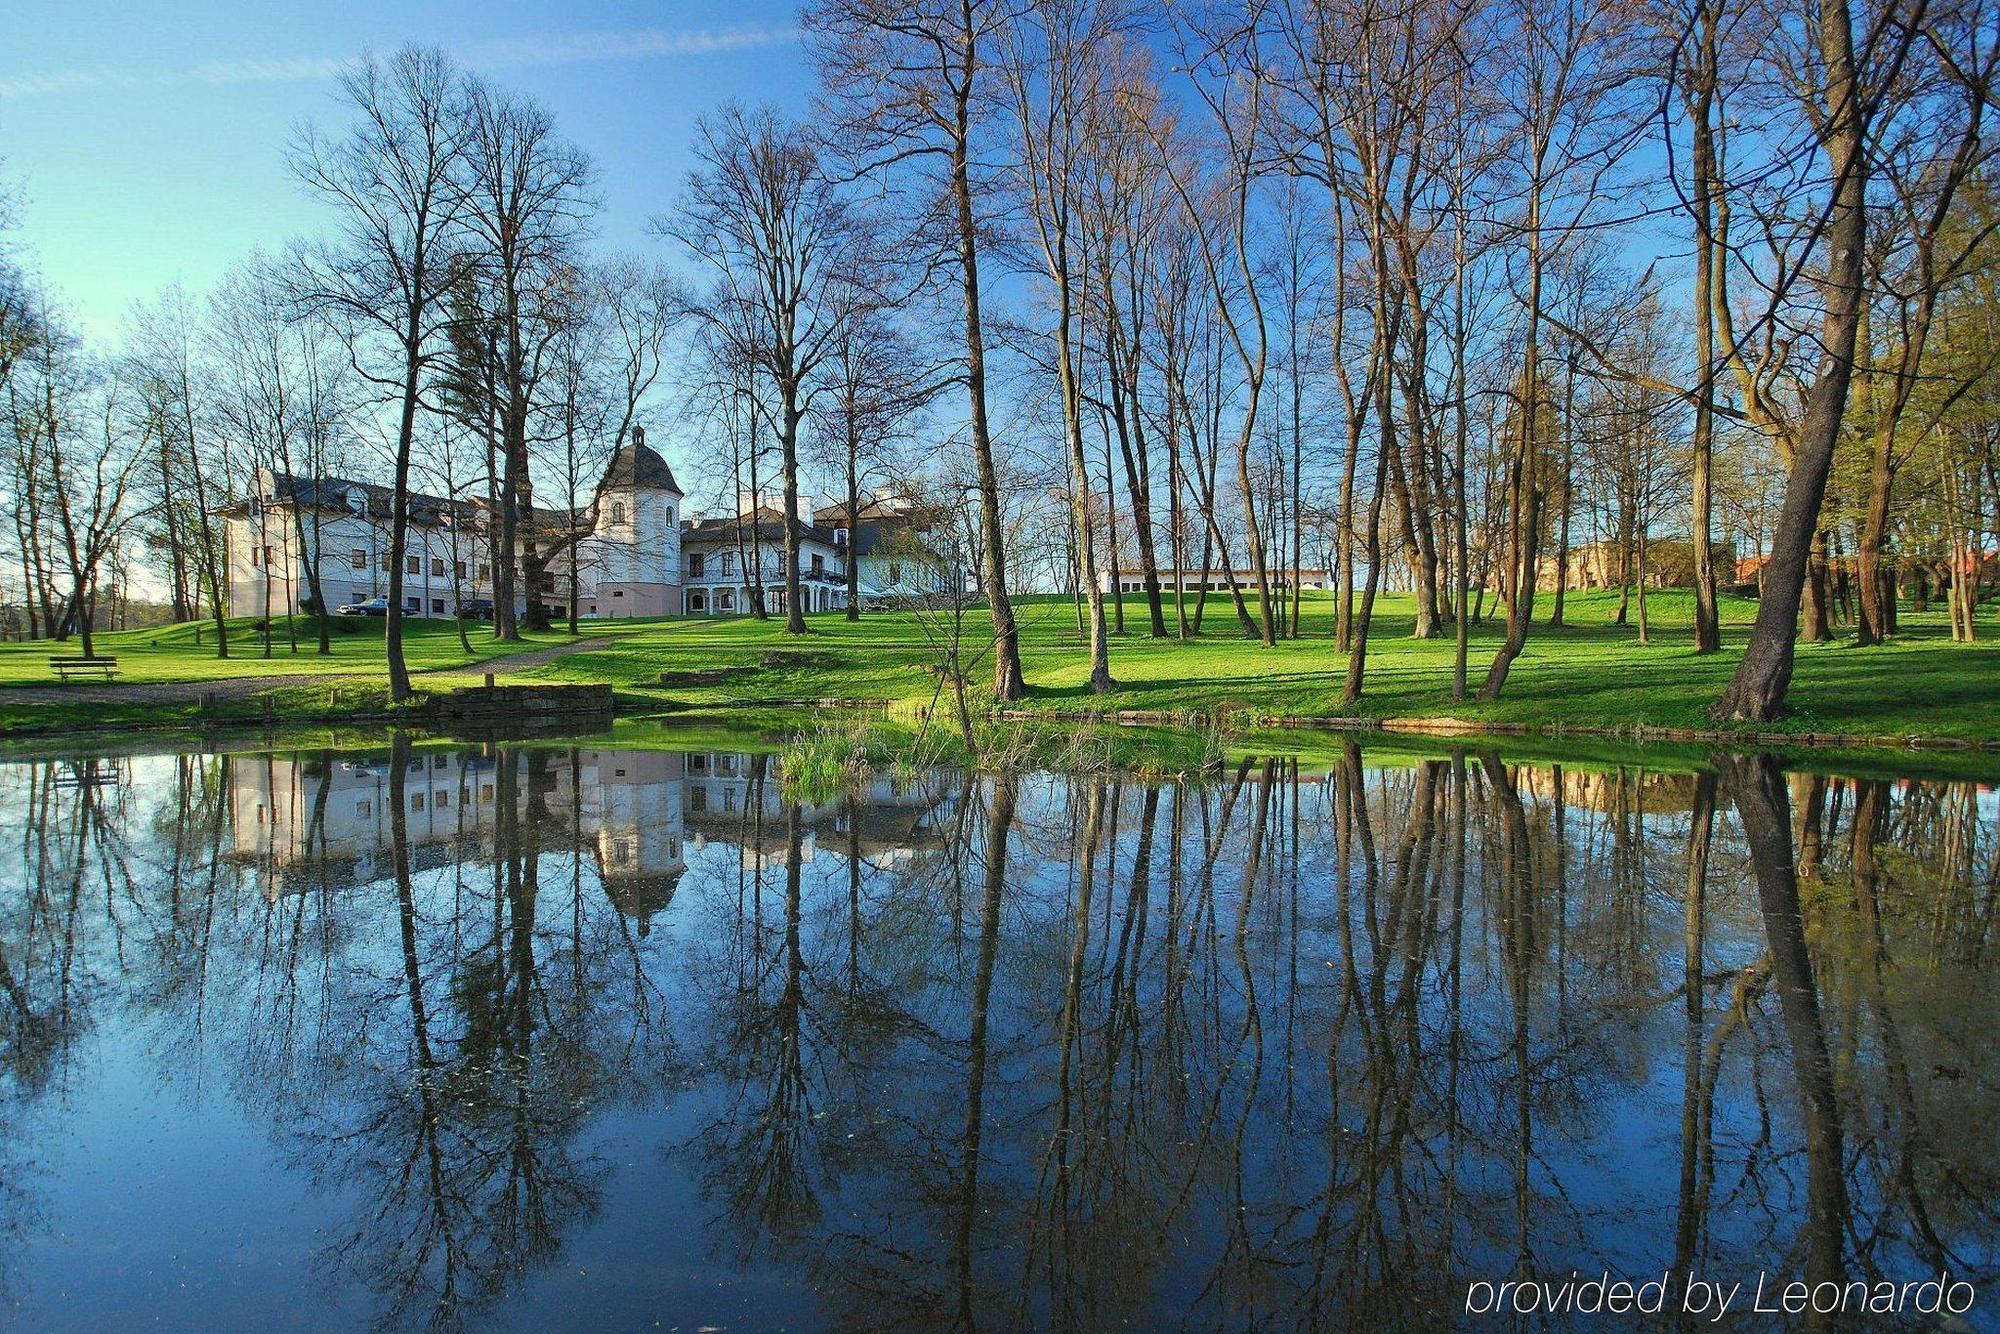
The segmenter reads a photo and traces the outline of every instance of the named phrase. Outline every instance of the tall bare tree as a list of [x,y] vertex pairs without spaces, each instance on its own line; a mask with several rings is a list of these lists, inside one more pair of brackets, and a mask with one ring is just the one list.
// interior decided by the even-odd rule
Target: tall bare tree
[[976,183],[979,120],[996,104],[985,72],[994,62],[1016,0],[820,0],[806,11],[824,86],[840,108],[843,129],[858,136],[856,157],[875,163],[915,167],[927,192],[913,210],[924,222],[937,221],[945,238],[940,247],[958,273],[963,327],[964,377],[968,393],[968,441],[974,461],[980,532],[977,545],[981,581],[989,605],[994,639],[993,694],[1001,702],[1017,700],[1025,694],[1017,621],[1010,593],[1006,528],[988,406],[986,323],[980,265],[991,205],[984,202],[984,181]]
[[405,47],[385,64],[370,57],[341,77],[339,94],[355,119],[345,135],[333,139],[310,127],[297,138],[292,155],[294,172],[335,211],[336,237],[303,253],[301,296],[308,307],[324,312],[356,340],[356,370],[394,404],[390,556],[385,642],[391,700],[406,702],[412,689],[403,647],[403,582],[409,531],[411,458],[424,382],[442,348],[448,294],[464,242],[461,224],[466,204],[462,178],[469,123],[463,86],[449,58],[436,49]]
[[799,566],[800,490],[800,428],[823,385],[822,371],[837,346],[846,310],[836,289],[853,262],[854,221],[839,184],[824,169],[819,144],[807,127],[787,122],[772,108],[749,110],[733,103],[698,122],[694,168],[676,216],[662,224],[708,269],[713,281],[709,296],[697,305],[710,329],[732,345],[738,359],[770,379],[776,402],[754,401],[776,435],[781,455],[786,633],[806,634]]

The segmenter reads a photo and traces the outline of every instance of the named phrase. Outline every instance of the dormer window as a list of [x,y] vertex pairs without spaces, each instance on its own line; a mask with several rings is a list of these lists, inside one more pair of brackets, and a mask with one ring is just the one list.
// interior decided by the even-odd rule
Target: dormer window
[[847,545],[848,539],[847,529],[844,527],[835,527],[834,532],[834,546],[843,548]]
[[611,508],[611,522],[615,525],[623,525],[626,521],[626,510],[623,503],[614,503]]

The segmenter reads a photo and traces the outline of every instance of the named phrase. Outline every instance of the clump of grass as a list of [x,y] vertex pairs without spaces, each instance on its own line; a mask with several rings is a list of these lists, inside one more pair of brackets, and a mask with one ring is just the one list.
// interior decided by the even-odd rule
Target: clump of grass
[[837,797],[865,777],[871,769],[895,758],[871,720],[854,722],[824,721],[792,738],[779,754],[778,767],[781,789],[787,800],[813,805]]

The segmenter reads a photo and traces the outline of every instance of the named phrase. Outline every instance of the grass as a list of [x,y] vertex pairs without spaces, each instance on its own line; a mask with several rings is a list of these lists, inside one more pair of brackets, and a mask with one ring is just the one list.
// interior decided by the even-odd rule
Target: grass
[[[1640,645],[1635,627],[1613,625],[1614,594],[1574,594],[1568,600],[1565,629],[1537,624],[1498,702],[1449,699],[1454,651],[1452,639],[1415,640],[1412,599],[1391,595],[1379,603],[1364,697],[1355,707],[1340,703],[1346,659],[1333,649],[1331,597],[1309,597],[1300,638],[1268,648],[1241,638],[1226,599],[1211,599],[1203,636],[1185,643],[1146,637],[1143,601],[1127,598],[1127,635],[1113,639],[1110,665],[1118,686],[1107,696],[1087,692],[1087,654],[1066,601],[1026,600],[1021,608],[1024,666],[1031,689],[1021,708],[1057,714],[1081,710],[1187,713],[1229,710],[1290,717],[1458,718],[1481,723],[1620,729],[1711,729],[1707,711],[1732,674],[1757,606],[1750,599],[1724,599],[1724,652],[1698,656],[1691,647],[1692,598],[1673,591],[1651,595],[1652,644]],[[921,706],[933,698],[935,654],[909,614],[873,614],[854,624],[836,615],[808,617],[811,632],[803,641],[786,638],[779,623],[747,620],[662,622],[596,651],[575,654],[526,675],[545,681],[610,681],[632,703],[694,709],[829,697]],[[1789,717],[1767,731],[2000,741],[2000,618],[1984,617],[1982,643],[1953,644],[1942,613],[1904,613],[1903,632],[1887,645],[1862,650],[1844,642],[1799,645]],[[662,688],[659,671],[733,666],[756,669],[717,685]],[[1475,692],[1500,641],[1502,626],[1490,619],[1471,634],[1470,675]]]
[[[1379,602],[1364,698],[1354,707],[1339,702],[1346,658],[1333,649],[1331,596],[1308,596],[1301,637],[1268,649],[1241,637],[1226,596],[1211,597],[1202,636],[1185,642],[1148,639],[1143,598],[1126,598],[1128,633],[1111,643],[1112,694],[1086,691],[1087,655],[1067,599],[1030,597],[1020,604],[1024,663],[1031,695],[1020,707],[1054,716],[1083,710],[1185,713],[1228,711],[1289,717],[1456,718],[1478,723],[1620,730],[1711,728],[1706,711],[1733,671],[1757,604],[1744,598],[1723,601],[1724,652],[1700,657],[1690,648],[1691,596],[1671,590],[1650,596],[1653,643],[1640,645],[1635,626],[1613,625],[1615,594],[1571,594],[1565,629],[1547,629],[1548,597],[1539,600],[1537,625],[1498,702],[1451,702],[1452,639],[1412,639],[1414,603],[1404,594]],[[936,653],[911,613],[870,614],[856,624],[830,613],[811,616],[805,639],[786,637],[780,621],[686,619],[588,623],[585,635],[616,634],[616,642],[502,677],[508,680],[613,684],[623,713],[704,713],[765,726],[799,701],[832,698],[882,702],[901,715],[930,703],[937,686]],[[1862,650],[1844,642],[1799,645],[1790,716],[1766,732],[1848,734],[1893,743],[1913,735],[1946,741],[2000,742],[2000,617],[1983,617],[1979,644],[1952,644],[1942,613],[1904,612],[1902,633],[1887,645]],[[239,656],[220,664],[187,626],[100,636],[101,651],[119,655],[123,681],[196,681],[254,673],[283,679],[273,701],[221,701],[202,718],[221,721],[359,711],[382,672],[379,622],[339,637],[331,661],[305,650],[266,661],[245,632]],[[412,624],[408,656],[420,687],[459,684],[423,674],[497,655],[504,649],[474,630],[475,658],[467,660],[450,625]],[[87,685],[77,685],[74,705],[9,704],[0,688],[0,724],[122,722],[117,710],[90,707]],[[49,683],[45,657],[64,650],[45,644],[0,645],[0,683]],[[1500,640],[1501,625],[1491,618],[1471,634],[1471,679],[1475,690]],[[660,672],[742,668],[714,685],[661,686]],[[503,648],[514,652],[569,640],[557,632]],[[968,635],[982,636],[988,623],[976,613]],[[141,711],[150,720],[172,721],[155,707]]]
[[[187,623],[95,635],[94,652],[119,658],[118,683],[181,683],[249,676],[294,677],[350,676],[375,679],[386,672],[383,620],[376,618],[335,618],[329,656],[317,654],[317,629],[312,617],[296,617],[299,651],[292,653],[282,617],[273,622],[270,657],[265,656],[263,636],[251,618],[230,621],[230,658],[216,658],[213,623]],[[571,642],[566,629],[535,633],[524,632],[520,644],[495,641],[483,626],[468,627],[473,650],[469,657],[460,645],[456,628],[448,621],[414,620],[404,622],[405,661],[413,674],[468,666],[492,657]],[[47,659],[81,654],[79,641],[35,641],[0,643],[0,686],[56,684]],[[623,620],[581,623],[584,636],[631,633],[659,623]]]

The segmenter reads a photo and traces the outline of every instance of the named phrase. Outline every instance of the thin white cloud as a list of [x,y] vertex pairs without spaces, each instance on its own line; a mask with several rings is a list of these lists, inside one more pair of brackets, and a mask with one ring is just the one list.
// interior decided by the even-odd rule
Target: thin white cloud
[[[697,56],[786,45],[798,40],[796,27],[749,25],[707,29],[606,30],[483,41],[453,50],[465,65],[485,70]],[[350,57],[302,56],[207,61],[187,70],[150,76],[111,68],[87,68],[0,77],[0,101],[115,88],[199,83],[213,85],[314,81],[331,78],[349,63]]]

